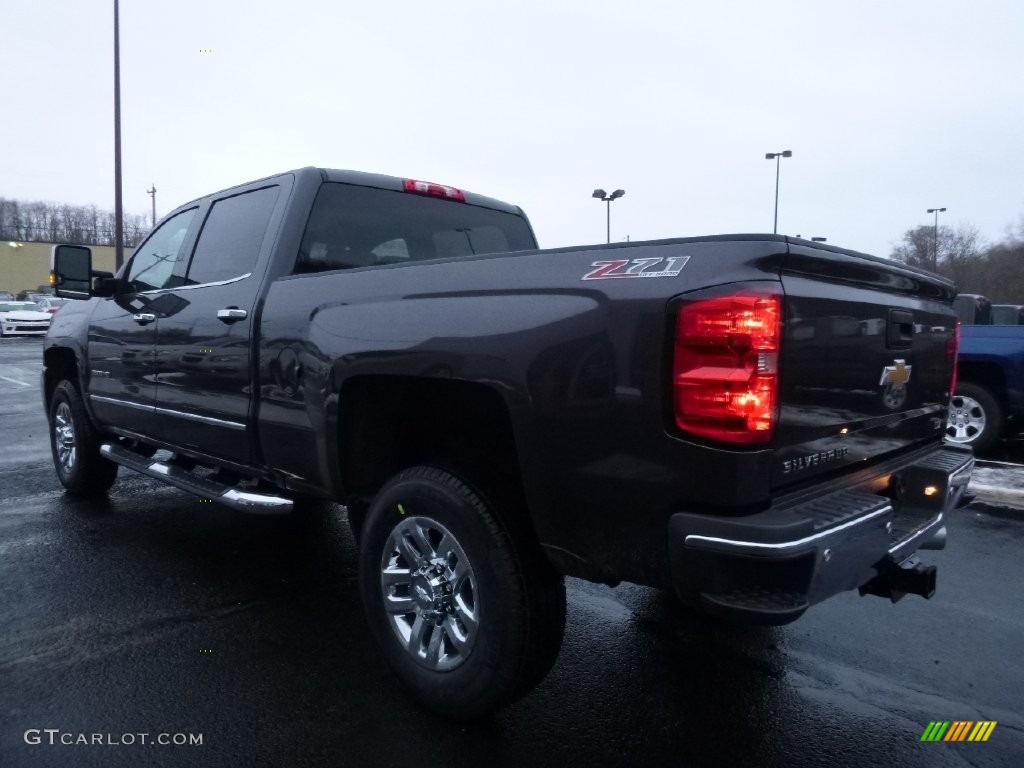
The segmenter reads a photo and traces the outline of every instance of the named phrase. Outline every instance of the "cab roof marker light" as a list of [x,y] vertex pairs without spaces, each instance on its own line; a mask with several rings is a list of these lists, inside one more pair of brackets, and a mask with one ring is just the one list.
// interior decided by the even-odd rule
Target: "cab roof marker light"
[[459,202],[466,202],[464,192],[458,189],[450,186],[420,180],[406,179],[404,182],[404,190],[411,193],[442,198]]

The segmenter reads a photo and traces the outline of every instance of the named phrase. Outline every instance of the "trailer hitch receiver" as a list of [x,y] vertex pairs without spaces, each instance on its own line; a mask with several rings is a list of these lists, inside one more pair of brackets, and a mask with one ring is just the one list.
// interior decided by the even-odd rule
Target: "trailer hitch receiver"
[[917,594],[929,600],[936,592],[936,566],[925,566],[915,555],[899,563],[888,561],[881,566],[877,575],[858,589],[861,596],[869,594],[888,598],[894,603],[908,594]]

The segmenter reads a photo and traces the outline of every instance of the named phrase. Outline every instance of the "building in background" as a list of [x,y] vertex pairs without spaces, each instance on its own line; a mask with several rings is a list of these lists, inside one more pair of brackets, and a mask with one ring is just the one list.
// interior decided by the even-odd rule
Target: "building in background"
[[[0,245],[0,291],[6,291],[16,296],[23,290],[35,290],[48,284],[53,243],[4,241]],[[90,245],[93,256],[93,269],[114,272],[115,256],[115,247]],[[131,249],[125,248],[125,261],[131,256]]]

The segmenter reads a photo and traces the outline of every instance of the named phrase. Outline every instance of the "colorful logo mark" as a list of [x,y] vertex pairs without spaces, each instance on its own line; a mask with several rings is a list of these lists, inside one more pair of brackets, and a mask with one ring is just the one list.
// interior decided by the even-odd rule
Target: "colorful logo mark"
[[959,742],[968,741],[979,742],[988,740],[997,724],[997,721],[931,721],[921,737],[921,741],[935,742],[940,741],[954,741]]

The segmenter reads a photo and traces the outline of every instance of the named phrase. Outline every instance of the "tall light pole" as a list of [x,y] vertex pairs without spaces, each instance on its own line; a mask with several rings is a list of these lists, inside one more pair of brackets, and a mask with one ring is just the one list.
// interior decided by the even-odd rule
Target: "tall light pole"
[[610,244],[610,203],[624,195],[625,191],[621,189],[617,189],[609,195],[602,189],[595,189],[592,194],[592,197],[606,202],[607,209],[606,222],[606,242]]
[[941,208],[935,208],[927,209],[926,213],[934,213],[933,243],[932,266],[932,270],[933,272],[937,271],[937,260],[938,238],[938,214],[947,210],[944,206]]
[[118,0],[114,0],[114,135],[115,145],[114,149],[115,199],[115,263],[116,269],[120,269],[123,264],[123,222],[122,199],[121,156],[120,95],[119,58],[119,11]]
[[776,172],[775,199],[775,208],[774,216],[773,233],[777,234],[778,205],[779,191],[780,158],[785,157],[787,158],[792,157],[792,150],[785,150],[785,151],[774,153],[766,153],[765,158],[769,160],[775,159],[777,167]]

